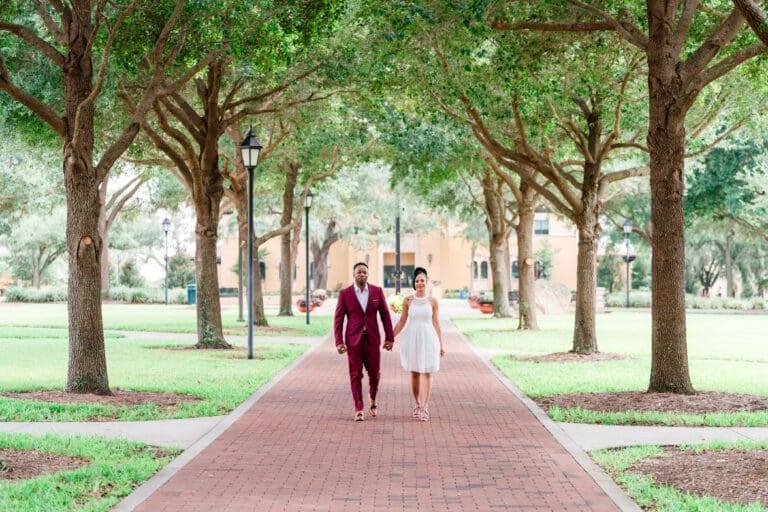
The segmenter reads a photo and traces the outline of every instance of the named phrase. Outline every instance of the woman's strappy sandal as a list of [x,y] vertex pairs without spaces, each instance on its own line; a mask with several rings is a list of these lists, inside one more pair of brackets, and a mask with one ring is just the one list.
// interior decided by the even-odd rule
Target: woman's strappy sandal
[[426,405],[425,407],[421,408],[419,419],[420,421],[425,422],[429,421],[430,417],[429,409]]
[[377,415],[377,405],[372,403],[372,404],[369,405],[369,407],[368,411],[371,417],[376,417]]
[[420,419],[422,410],[421,405],[417,403],[414,408],[412,416],[413,419]]
[[364,421],[364,415],[363,411],[357,411],[355,414],[354,420],[357,421]]

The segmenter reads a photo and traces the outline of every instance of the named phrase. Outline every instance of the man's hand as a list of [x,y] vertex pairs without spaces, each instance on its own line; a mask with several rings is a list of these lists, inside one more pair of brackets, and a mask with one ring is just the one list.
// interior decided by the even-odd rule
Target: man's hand
[[392,350],[394,342],[392,341],[385,341],[383,347],[385,350],[390,351]]
[[347,348],[345,344],[341,344],[336,346],[339,354],[343,354],[347,352]]

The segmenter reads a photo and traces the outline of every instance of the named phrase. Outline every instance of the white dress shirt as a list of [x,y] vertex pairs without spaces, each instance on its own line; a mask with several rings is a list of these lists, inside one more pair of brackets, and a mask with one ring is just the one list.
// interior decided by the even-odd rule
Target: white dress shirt
[[357,284],[354,285],[354,289],[356,294],[357,299],[364,313],[366,309],[369,297],[369,288],[367,282],[362,292]]

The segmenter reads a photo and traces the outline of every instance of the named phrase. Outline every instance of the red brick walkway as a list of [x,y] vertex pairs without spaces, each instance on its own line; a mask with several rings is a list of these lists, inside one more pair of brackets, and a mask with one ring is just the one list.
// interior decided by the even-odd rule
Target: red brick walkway
[[328,339],[263,396],[243,416],[136,509],[142,511],[260,511],[483,511],[487,510],[560,511],[611,511],[620,509],[526,407],[499,380],[451,328],[446,327],[446,354],[441,372],[434,377],[431,421],[423,424],[410,418],[412,404],[407,374],[400,369],[398,352],[384,353],[379,418],[353,423],[353,404],[348,382],[345,356],[338,355]]

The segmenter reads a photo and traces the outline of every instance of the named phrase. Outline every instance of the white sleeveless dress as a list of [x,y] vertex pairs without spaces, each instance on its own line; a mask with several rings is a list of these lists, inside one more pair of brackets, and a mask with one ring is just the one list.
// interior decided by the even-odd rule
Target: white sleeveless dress
[[408,310],[408,319],[401,336],[400,357],[403,369],[410,372],[431,373],[439,371],[440,363],[440,343],[432,321],[432,305],[427,296],[420,298],[414,295]]

